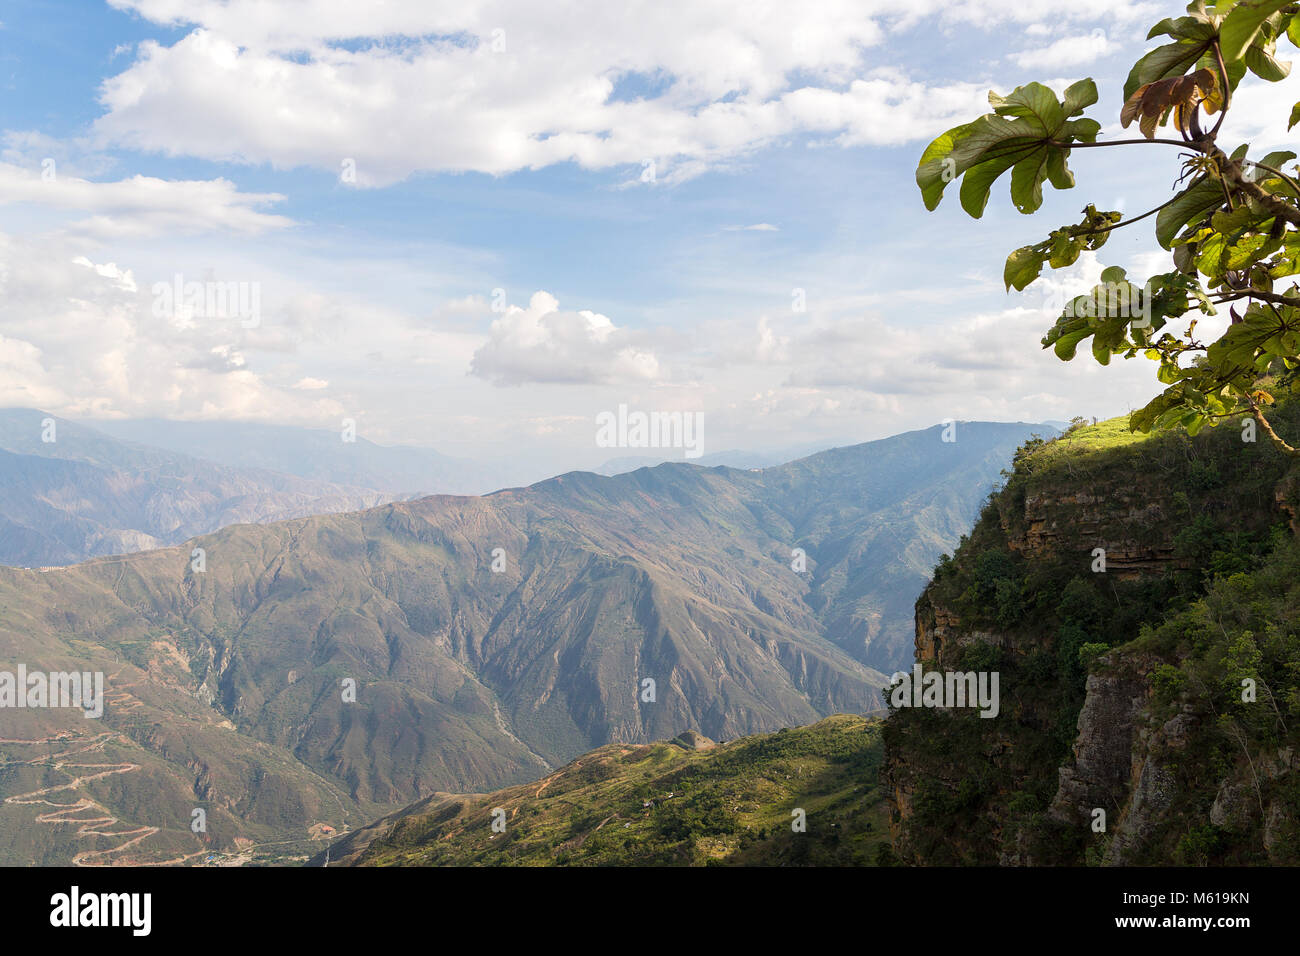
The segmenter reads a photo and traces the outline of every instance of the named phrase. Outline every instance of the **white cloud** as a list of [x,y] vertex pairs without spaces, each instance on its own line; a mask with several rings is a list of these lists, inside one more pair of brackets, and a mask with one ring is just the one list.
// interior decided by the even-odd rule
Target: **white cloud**
[[1052,69],[1092,63],[1114,51],[1116,45],[1108,39],[1105,32],[1099,29],[1089,34],[1064,37],[1045,47],[1010,54],[1009,59],[1023,69]]
[[32,406],[67,415],[151,416],[160,414],[191,418],[316,419],[341,410],[328,400],[309,399],[269,383],[264,376],[248,368],[246,354],[254,334],[240,328],[237,321],[207,320],[180,326],[154,311],[148,287],[141,288],[131,270],[73,255],[71,247],[58,240],[18,240],[0,234],[0,406]]
[[1221,143],[1234,142],[1251,142],[1251,156],[1259,160],[1267,150],[1280,147],[1295,150],[1296,134],[1286,128],[1293,105],[1300,99],[1300,72],[1293,71],[1285,80],[1273,83],[1264,81],[1248,74],[1234,93],[1232,103],[1219,138]]
[[261,211],[259,207],[283,201],[283,195],[268,193],[244,193],[225,178],[207,181],[170,181],[140,175],[114,182],[94,182],[60,173],[55,163],[51,176],[35,169],[0,162],[0,204],[29,203],[55,210],[91,214],[89,218],[72,223],[72,231],[100,238],[117,238],[223,231],[245,235],[256,234],[293,225],[290,219]]
[[721,0],[669,0],[641,10],[591,1],[555,7],[503,0],[471,0],[451,6],[421,3],[356,4],[348,0],[302,0],[292,3],[112,0],[160,24],[197,27],[169,46],[151,41],[139,44],[133,65],[103,83],[97,133],[110,143],[168,154],[339,171],[346,160],[355,160],[356,185],[386,185],[421,171],[478,171],[494,175],[570,161],[592,170],[655,161],[660,182],[674,182],[791,136],[810,135],[843,145],[907,143],[928,137],[983,108],[984,85],[957,83],[933,87],[879,64],[878,50],[902,29],[944,23],[989,29],[1006,22],[1127,21],[1139,13],[1121,0],[1081,5],[1063,0],[951,4],[940,0],[821,0],[765,7],[759,16],[745,5]]
[[490,326],[488,341],[475,352],[471,365],[472,373],[501,386],[535,383],[596,384],[647,382],[661,377],[660,363],[654,353],[635,344],[627,331],[615,326],[608,317],[591,311],[561,312],[557,300],[544,290],[532,295],[527,308],[511,306]]

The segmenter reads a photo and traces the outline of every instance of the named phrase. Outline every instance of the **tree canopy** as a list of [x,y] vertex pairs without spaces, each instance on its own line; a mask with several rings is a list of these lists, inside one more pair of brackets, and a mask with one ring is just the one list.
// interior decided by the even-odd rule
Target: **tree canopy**
[[[1246,143],[1225,152],[1219,140],[1239,84],[1249,74],[1273,83],[1287,77],[1291,63],[1276,59],[1279,40],[1300,47],[1300,3],[1277,0],[1194,0],[1184,16],[1163,19],[1149,30],[1148,39],[1168,38],[1136,61],[1125,82],[1119,119],[1124,129],[1136,124],[1137,138],[1099,139],[1100,123],[1083,115],[1099,98],[1092,78],[1072,83],[1062,96],[1034,81],[1004,97],[990,91],[991,112],[941,135],[924,151],[915,176],[928,210],[936,208],[949,184],[960,177],[959,201],[966,213],[981,218],[994,182],[1009,170],[1012,203],[1021,213],[1034,214],[1042,205],[1044,181],[1060,191],[1076,184],[1068,162],[1076,148],[1181,148],[1175,195],[1159,206],[1132,218],[1086,205],[1081,222],[1054,229],[1043,241],[1014,250],[1005,261],[1006,289],[1023,290],[1040,276],[1044,264],[1056,269],[1073,265],[1083,251],[1101,250],[1112,231],[1154,217],[1155,240],[1171,254],[1171,269],[1136,285],[1119,266],[1104,269],[1099,286],[1067,303],[1041,343],[1068,361],[1088,339],[1094,359],[1106,366],[1114,355],[1144,356],[1158,363],[1157,377],[1165,390],[1129,419],[1134,432],[1181,425],[1191,433],[1230,417],[1250,413],[1275,446],[1297,458],[1300,453],[1272,429],[1265,411],[1282,393],[1300,391],[1300,293],[1294,277],[1300,272],[1300,182],[1284,169],[1296,159],[1296,153],[1278,150],[1253,161]],[[1197,331],[1197,319],[1227,307],[1230,321],[1221,336],[1208,342]],[[1288,129],[1300,122],[1299,102],[1290,113]]]

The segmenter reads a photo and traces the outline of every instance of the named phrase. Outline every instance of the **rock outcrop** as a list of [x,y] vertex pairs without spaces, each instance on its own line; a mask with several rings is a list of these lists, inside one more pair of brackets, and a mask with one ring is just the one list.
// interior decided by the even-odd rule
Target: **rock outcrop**
[[1217,860],[1282,863],[1300,859],[1300,791],[1287,721],[1281,686],[1268,689],[1276,716],[1261,710],[1234,716],[1207,703],[1234,690],[1208,686],[1224,666],[1209,667],[1207,679],[1187,663],[1190,655],[1223,654],[1234,639],[1245,662],[1258,642],[1246,624],[1213,627],[1193,645],[1175,629],[1160,641],[1150,631],[1177,613],[1193,616],[1218,573],[1250,572],[1279,548],[1278,525],[1300,536],[1300,473],[1270,448],[1246,446],[1227,429],[1193,438],[1177,433],[1111,447],[1089,445],[1089,429],[1075,436],[1075,445],[1025,456],[952,559],[941,562],[916,607],[915,657],[925,670],[998,670],[1003,700],[998,720],[983,720],[973,711],[897,708],[886,723],[885,777],[895,855],[909,864],[1130,865]]

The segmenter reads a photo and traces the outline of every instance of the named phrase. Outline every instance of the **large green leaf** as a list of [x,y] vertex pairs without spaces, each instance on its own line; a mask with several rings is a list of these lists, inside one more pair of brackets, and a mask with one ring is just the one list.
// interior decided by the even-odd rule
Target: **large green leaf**
[[988,161],[969,169],[964,176],[960,190],[960,200],[964,210],[974,218],[980,218],[987,205],[993,183],[1009,168],[1016,163],[1016,155],[1009,155],[1002,158]]
[[1249,49],[1260,41],[1265,30],[1265,22],[1270,16],[1291,4],[1295,0],[1240,0],[1228,13],[1219,27],[1220,49],[1225,61],[1229,62],[1243,58]]
[[1016,164],[1012,169],[1011,184],[1011,197],[1013,203],[1021,213],[1031,213],[1040,207],[1042,202],[1042,184],[1047,174],[1047,159],[1050,154],[1049,150],[1039,150],[1035,154]]
[[1061,128],[1067,116],[1063,104],[1058,101],[1053,91],[1039,83],[1030,83],[1013,91],[1011,95],[1004,98],[991,91],[988,98],[997,115],[1011,116],[1027,120],[1037,130],[1047,133],[1053,133]]
[[[924,202],[929,211],[937,207],[945,187],[955,176],[955,164],[948,159],[957,139],[967,127],[963,126],[949,131],[934,140],[927,148],[921,158],[916,176],[918,184],[921,188]],[[923,169],[927,173],[923,180]]]
[[1008,290],[1014,287],[1017,291],[1021,291],[1037,278],[1047,257],[1033,247],[1027,246],[1014,251],[1008,256],[1004,268],[1004,282]]
[[1281,169],[1286,163],[1296,159],[1296,153],[1284,150],[1280,150],[1271,152],[1264,157],[1261,164],[1277,169]]
[[1272,54],[1272,43],[1265,47],[1257,44],[1248,47],[1242,60],[1252,73],[1269,82],[1277,82],[1286,78],[1289,74],[1291,66],[1290,62],[1277,60]]
[[1063,108],[1067,117],[1073,117],[1081,114],[1085,108],[1096,103],[1098,99],[1098,92],[1094,81],[1089,77],[1070,85],[1065,91],[1063,99]]
[[1200,219],[1224,202],[1223,187],[1215,178],[1205,177],[1196,181],[1173,202],[1157,214],[1156,237],[1162,247],[1170,250],[1174,238],[1183,227]]
[[1070,85],[1063,103],[1049,88],[1034,82],[1018,88],[1005,98],[991,91],[989,100],[994,112],[942,134],[927,147],[917,168],[916,179],[928,210],[937,207],[948,184],[960,175],[963,179],[960,191],[961,204],[969,215],[978,219],[985,210],[992,185],[1008,169],[1012,170],[1011,185],[1012,200],[1021,212],[1032,213],[1042,205],[1042,183],[1047,179],[1058,189],[1070,188],[1075,183],[1066,161],[1070,142],[1094,142],[1101,126],[1092,119],[1069,119],[1096,102],[1096,87],[1090,79]]

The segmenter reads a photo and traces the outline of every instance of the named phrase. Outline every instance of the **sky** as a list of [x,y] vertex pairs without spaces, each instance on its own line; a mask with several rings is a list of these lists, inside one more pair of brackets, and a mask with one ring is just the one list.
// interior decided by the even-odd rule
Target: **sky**
[[[1174,147],[1075,151],[1075,189],[1047,192],[1042,211],[1027,217],[1011,208],[1004,178],[980,221],[963,214],[954,195],[927,213],[913,179],[919,154],[934,135],[987,111],[987,96],[1036,79],[1059,90],[1085,75],[1097,80],[1102,137],[1118,138],[1123,79],[1155,20],[1182,12],[1182,4],[1123,0],[805,0],[801,2],[358,2],[354,0],[111,0],[107,3],[3,1],[0,16],[0,406],[34,407],[77,420],[148,418],[242,420],[338,429],[345,418],[372,442],[422,445],[469,458],[515,458],[556,470],[594,466],[615,454],[597,444],[597,416],[619,408],[701,415],[704,453],[860,442],[948,420],[1038,421],[1123,414],[1160,390],[1148,360],[1062,363],[1039,345],[1062,296],[1084,293],[1107,264],[1146,274],[1166,270],[1149,229],[1120,230],[1102,252],[1009,295],[1000,280],[1006,253],[1073,222],[1087,202],[1132,215],[1165,202],[1181,170]],[[1279,147],[1300,86],[1245,81],[1220,140]]]

